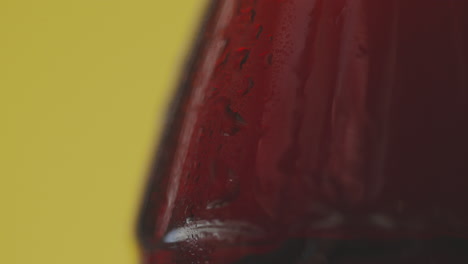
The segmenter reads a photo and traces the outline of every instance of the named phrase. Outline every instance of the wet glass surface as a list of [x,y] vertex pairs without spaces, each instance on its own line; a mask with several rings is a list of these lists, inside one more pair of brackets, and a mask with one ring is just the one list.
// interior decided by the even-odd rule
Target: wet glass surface
[[140,220],[139,233],[144,253],[144,263],[207,263],[344,263],[468,263],[468,150],[468,2],[459,0],[358,0],[354,1],[336,0],[226,0],[215,3],[192,66],[182,86],[152,177]]

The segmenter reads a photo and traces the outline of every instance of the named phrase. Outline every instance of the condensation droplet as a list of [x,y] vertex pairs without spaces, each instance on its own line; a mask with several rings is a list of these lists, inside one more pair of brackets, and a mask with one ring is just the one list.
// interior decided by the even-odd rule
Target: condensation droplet
[[255,21],[256,15],[256,13],[257,15],[256,10],[252,9],[250,12],[251,16],[250,17],[251,24],[252,23]]
[[216,200],[208,203],[206,207],[207,210],[217,209],[225,207],[230,204],[230,201],[224,200]]
[[263,31],[263,26],[260,25],[257,32],[256,37],[256,39],[259,39]]
[[246,125],[247,124],[245,120],[239,113],[232,110],[229,104],[225,107],[225,112],[228,118],[228,122],[225,126],[223,133],[222,132],[223,136],[233,136],[238,133],[241,129],[241,127]]
[[273,61],[273,56],[274,55],[271,54],[267,55],[267,63],[268,65],[272,65]]
[[241,70],[244,66],[246,62],[247,62],[250,55],[250,49],[241,49],[241,50],[244,54],[241,61],[239,66]]
[[187,218],[186,218],[185,222],[187,223],[185,224],[189,224],[192,223],[194,219],[192,218],[194,217],[189,217]]

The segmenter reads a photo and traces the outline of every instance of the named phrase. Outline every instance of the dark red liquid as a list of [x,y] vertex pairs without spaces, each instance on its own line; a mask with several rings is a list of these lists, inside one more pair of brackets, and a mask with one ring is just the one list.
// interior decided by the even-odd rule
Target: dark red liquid
[[192,66],[174,107],[173,119],[168,128],[145,200],[139,228],[145,264],[193,263],[213,264],[234,263],[334,263],[338,264],[371,263],[468,263],[468,0],[221,0],[215,2]]

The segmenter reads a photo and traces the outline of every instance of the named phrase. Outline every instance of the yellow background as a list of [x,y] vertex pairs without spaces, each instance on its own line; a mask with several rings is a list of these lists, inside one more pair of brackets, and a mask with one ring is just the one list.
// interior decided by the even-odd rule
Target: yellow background
[[161,129],[161,121],[180,66],[183,62],[206,2],[201,0],[0,0],[0,263],[11,264],[101,264],[138,263],[138,256],[133,234],[135,215],[153,147]]

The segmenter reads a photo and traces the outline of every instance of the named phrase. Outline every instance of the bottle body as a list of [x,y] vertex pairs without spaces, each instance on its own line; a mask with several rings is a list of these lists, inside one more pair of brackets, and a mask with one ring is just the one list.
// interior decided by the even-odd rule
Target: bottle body
[[215,3],[179,99],[146,196],[140,222],[139,233],[147,263],[424,263],[429,259],[444,263],[468,263],[468,210],[464,207],[468,200],[468,105],[468,3],[456,0],[439,1],[303,0],[223,0]]

